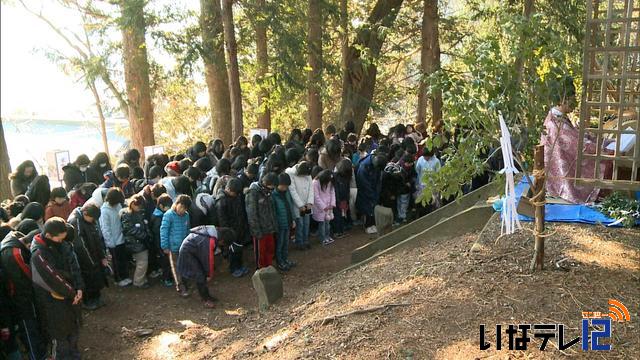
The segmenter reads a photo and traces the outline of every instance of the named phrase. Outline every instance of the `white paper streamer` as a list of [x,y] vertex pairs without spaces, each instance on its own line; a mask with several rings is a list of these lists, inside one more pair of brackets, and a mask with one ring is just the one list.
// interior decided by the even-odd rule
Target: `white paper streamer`
[[514,176],[518,171],[514,164],[511,141],[511,136],[503,117],[500,113],[499,118],[501,130],[501,135],[500,140],[504,164],[505,167],[499,172],[506,174],[505,190],[505,194],[503,202],[502,212],[501,235],[506,234],[513,234],[516,229],[522,229],[516,209],[516,202]]

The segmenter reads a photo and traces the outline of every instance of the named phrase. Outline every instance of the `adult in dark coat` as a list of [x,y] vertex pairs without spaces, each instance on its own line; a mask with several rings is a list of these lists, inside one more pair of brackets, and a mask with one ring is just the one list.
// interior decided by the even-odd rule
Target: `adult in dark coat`
[[104,177],[105,173],[106,173],[112,169],[109,157],[106,153],[100,152],[95,155],[90,164],[89,167],[92,171],[92,174],[96,177],[88,181],[99,185],[104,182]]
[[63,168],[64,173],[63,180],[65,184],[65,190],[68,192],[76,188],[79,184],[87,183],[100,177],[93,169],[89,168],[90,161],[87,155],[82,154],[72,163],[66,165]]
[[245,275],[249,271],[242,265],[242,254],[244,246],[249,244],[251,240],[243,194],[242,182],[238,179],[231,179],[227,184],[224,190],[219,193],[216,203],[216,208],[219,228],[227,228],[233,230],[234,241],[228,245],[228,253],[230,265],[230,271],[234,277],[240,277]]
[[267,267],[271,265],[275,251],[275,242],[274,235],[277,231],[277,222],[271,194],[277,183],[277,175],[274,173],[266,173],[259,182],[252,183],[246,195],[245,200],[246,209],[250,232],[254,240],[254,249],[257,268]]
[[22,162],[10,176],[11,184],[11,188],[12,196],[15,197],[25,194],[33,180],[39,175],[32,160],[28,160],[23,162]]
[[31,255],[29,248],[34,236],[40,232],[36,224],[32,221],[31,231],[26,235],[18,231],[11,232],[2,242],[0,246],[0,258],[9,286],[9,304],[14,320],[18,327],[18,336],[28,352],[31,359],[43,359],[46,355],[46,341],[41,329],[40,320],[35,305],[35,298],[31,275],[30,261]]
[[206,151],[208,157],[211,159],[213,166],[215,166],[220,159],[222,159],[225,149],[224,142],[220,139],[215,139],[210,142],[208,147]]
[[127,164],[130,168],[133,174],[133,172],[134,168],[141,168],[140,161],[141,157],[140,153],[137,149],[133,148],[135,149],[130,149],[125,152],[122,159],[118,162],[118,165],[123,164]]
[[154,154],[149,156],[148,156],[144,166],[144,172],[147,178],[152,179],[155,177],[151,175],[151,169],[156,166],[160,168],[161,174],[160,172],[160,177],[168,176],[164,170],[165,166],[169,163],[169,159],[168,155],[164,154]]
[[31,202],[25,206],[21,214],[21,221],[32,220],[39,224],[41,227],[44,222],[45,208],[39,203],[35,202]]
[[45,175],[39,175],[33,180],[28,189],[25,195],[29,198],[30,201],[40,203],[44,208],[50,200],[50,187],[49,178]]
[[395,163],[391,162],[386,165],[382,174],[380,200],[380,205],[392,209],[395,219],[398,220],[397,211],[398,198],[404,186],[404,184],[401,167]]
[[365,216],[366,227],[375,225],[374,214],[374,207],[378,204],[381,191],[381,175],[386,163],[386,156],[382,154],[371,154],[360,160],[356,175],[356,181],[358,192],[356,199],[356,208],[360,216]]
[[187,152],[186,156],[191,159],[194,163],[198,160],[206,156],[206,152],[207,148],[203,141],[198,141],[192,147],[191,146]]
[[207,281],[213,277],[214,269],[214,257],[218,234],[215,226],[208,225],[192,228],[189,235],[185,238],[180,247],[177,264],[177,271],[183,279],[192,280],[196,282],[197,289],[205,307],[210,308],[214,307],[213,303],[216,299],[210,295],[207,285]]
[[100,215],[100,210],[96,205],[89,203],[80,208],[76,208],[69,217],[69,222],[75,229],[76,233],[73,243],[75,252],[80,268],[85,287],[85,292],[83,298],[84,308],[90,310],[94,310],[106,304],[101,297],[101,290],[107,285],[107,281],[104,270],[107,265],[106,255],[103,241],[98,222]]
[[68,237],[73,237],[75,230],[62,219],[54,217],[45,223],[43,233],[35,236],[31,249],[32,253],[31,260],[32,277],[38,307],[43,311],[48,336],[53,340],[53,354],[56,359],[80,359],[80,354],[78,347],[79,329],[81,318],[79,305],[82,298],[82,293],[84,286],[80,269]]

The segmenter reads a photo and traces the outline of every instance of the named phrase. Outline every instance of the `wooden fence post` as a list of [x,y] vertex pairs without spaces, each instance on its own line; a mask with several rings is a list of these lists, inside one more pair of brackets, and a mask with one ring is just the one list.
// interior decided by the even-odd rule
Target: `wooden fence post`
[[542,270],[544,265],[544,236],[543,234],[545,230],[545,204],[546,200],[545,181],[545,176],[544,149],[544,145],[536,145],[534,153],[534,194],[532,201],[535,207],[535,247],[534,256],[531,263],[531,271]]

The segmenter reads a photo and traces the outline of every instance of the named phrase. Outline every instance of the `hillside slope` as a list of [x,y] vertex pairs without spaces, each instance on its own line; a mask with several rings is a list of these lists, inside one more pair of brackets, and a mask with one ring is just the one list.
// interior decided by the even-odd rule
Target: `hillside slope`
[[[311,286],[306,291],[290,296],[265,314],[248,311],[227,311],[227,315],[238,319],[229,326],[226,321],[185,321],[173,329],[164,331],[136,346],[137,357],[145,359],[183,358],[188,359],[299,359],[303,358],[326,359],[377,359],[482,358],[494,355],[513,358],[552,358],[579,353],[581,357],[600,358],[602,354],[596,352],[580,353],[580,344],[561,352],[557,348],[557,340],[553,338],[545,353],[537,349],[542,339],[532,338],[527,351],[495,351],[495,345],[488,351],[479,351],[479,324],[487,324],[488,342],[495,342],[495,324],[503,324],[503,350],[509,346],[504,331],[507,324],[534,323],[565,323],[567,340],[580,336],[581,311],[607,311],[608,298],[615,298],[628,306],[632,322],[613,324],[613,351],[606,354],[606,358],[631,358],[640,347],[639,306],[640,298],[640,231],[589,226],[561,224],[551,226],[552,235],[546,241],[546,271],[530,274],[528,269],[533,247],[530,232],[500,238],[497,243],[472,254],[469,250],[478,236],[472,234],[449,240],[432,242],[424,238],[419,246],[384,256],[364,266]],[[485,236],[495,239],[498,226],[494,224]]]

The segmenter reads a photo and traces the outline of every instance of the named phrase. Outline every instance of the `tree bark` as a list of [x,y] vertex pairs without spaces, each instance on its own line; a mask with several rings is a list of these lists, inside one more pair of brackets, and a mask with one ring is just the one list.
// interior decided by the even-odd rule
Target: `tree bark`
[[2,122],[2,118],[0,118],[0,201],[7,199],[12,199],[11,189],[10,184],[9,176],[11,173],[11,168],[6,141],[3,128]]
[[256,42],[257,74],[257,81],[259,89],[258,94],[258,116],[257,127],[271,130],[271,114],[269,100],[269,93],[266,84],[266,77],[268,73],[267,31],[267,24],[265,14],[265,0],[256,0],[257,10],[257,18],[255,22]]
[[201,33],[203,44],[203,51],[202,55],[205,66],[205,78],[208,89],[212,123],[214,136],[220,138],[226,146],[232,143],[232,131],[231,106],[229,88],[229,79],[227,73],[224,48],[224,38],[221,9],[219,0],[200,0],[201,7],[200,22]]
[[229,86],[231,105],[231,111],[233,134],[233,138],[235,139],[243,134],[243,118],[242,97],[240,83],[239,68],[237,56],[237,44],[235,36],[235,29],[232,6],[233,6],[233,0],[222,0],[222,12],[224,33],[227,55],[227,69],[229,81]]
[[349,27],[348,23],[349,19],[348,14],[348,0],[340,0],[340,25],[341,57],[341,66],[343,81],[343,83],[346,78],[347,70],[347,58],[349,51]]
[[308,62],[311,69],[308,73],[308,103],[307,128],[314,130],[322,127],[322,99],[321,97],[323,60],[322,47],[322,13],[321,0],[309,0],[308,5],[308,25],[309,25],[307,41],[308,47]]
[[99,118],[101,130],[101,136],[103,144],[104,152],[109,155],[109,150],[106,129],[106,122],[102,106],[102,103],[94,81],[89,81],[88,85],[93,95],[95,100],[95,104],[96,108]]
[[144,17],[144,0],[126,0],[119,3],[122,15],[121,23],[124,70],[132,147],[137,149],[144,155],[144,146],[155,145],[153,128],[154,118],[149,77],[149,65],[145,37],[146,25]]
[[[356,126],[356,131],[360,132],[368,114],[374,94],[377,71],[376,62],[385,38],[384,33],[380,32],[381,28],[390,28],[393,24],[404,0],[378,0],[369,16],[366,25],[360,27],[357,31],[355,41],[349,47],[346,64],[347,75],[344,80],[344,85],[342,91],[342,101],[340,115],[341,123],[352,120]],[[361,49],[363,47],[367,48],[367,58],[363,60]]]
[[427,108],[430,102],[432,118],[431,124],[436,131],[440,129],[442,125],[442,91],[436,91],[429,95],[425,78],[440,69],[440,53],[438,23],[439,25],[438,4],[438,0],[424,0],[423,15],[421,33],[422,42],[421,57],[421,68],[422,74],[419,87],[416,123],[422,123],[426,125]]
[[[525,60],[522,56],[518,56],[515,62],[515,66],[517,79],[516,80],[519,87],[523,79],[524,74],[524,64]],[[534,0],[524,0],[524,7],[523,14],[525,18],[529,19],[531,16],[535,8]],[[522,39],[519,41],[524,42],[525,39]]]

